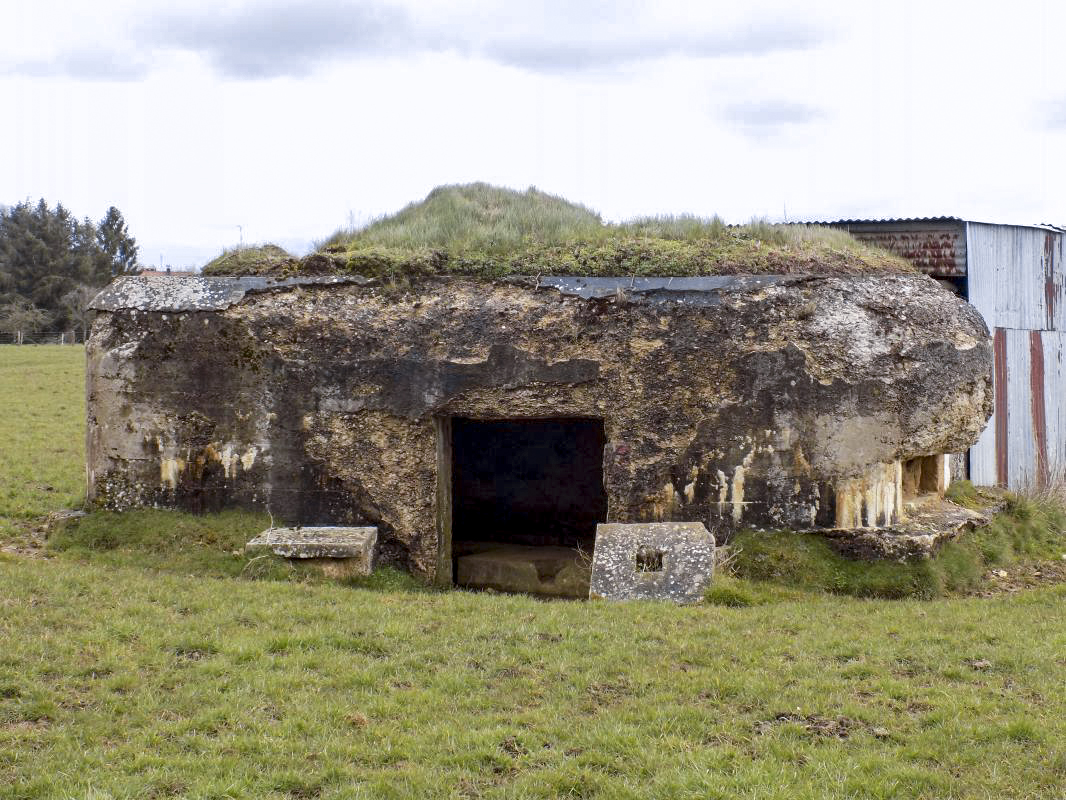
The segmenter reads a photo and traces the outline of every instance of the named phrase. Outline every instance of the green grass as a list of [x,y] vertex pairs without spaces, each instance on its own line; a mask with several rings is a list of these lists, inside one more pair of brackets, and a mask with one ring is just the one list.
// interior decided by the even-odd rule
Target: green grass
[[49,536],[48,546],[51,551],[82,560],[103,564],[131,566],[211,577],[260,577],[277,574],[277,564],[262,565],[270,569],[257,568],[243,553],[244,544],[269,526],[270,518],[266,514],[232,511],[203,516],[158,509],[145,509],[121,513],[96,511],[82,518],[63,521]]
[[280,270],[295,260],[292,255],[279,246],[268,243],[226,249],[203,267],[203,273],[208,274],[237,275],[252,275],[272,272]]
[[371,591],[332,586],[180,576],[71,562],[0,560],[0,798],[302,798],[594,798],[1061,798],[1066,779],[1066,629],[1062,624],[1066,586],[1030,592],[1010,599],[883,602],[819,596],[748,608],[557,602],[490,594]]
[[976,509],[981,508],[982,500],[979,490],[968,480],[959,480],[951,483],[945,493],[945,498],[965,508]]
[[84,445],[85,432],[84,387],[85,354],[83,346],[34,345],[1,345],[0,351],[0,434],[0,543],[22,533],[35,519],[52,511],[81,505],[85,490]]
[[[811,534],[776,531],[741,531],[734,540],[736,576],[746,581],[769,582],[801,589],[862,597],[895,598],[932,598],[954,593],[974,591],[983,585],[988,569],[1017,563],[1060,559],[1066,552],[1066,511],[1056,502],[1008,495],[1004,512],[995,515],[988,526],[944,544],[932,559],[904,562],[883,561],[873,563],[849,559],[837,553],[824,537]],[[723,599],[713,595],[708,599],[727,605],[753,605],[740,598],[729,602],[729,592],[751,592],[751,586],[727,590]],[[956,496],[975,494],[973,487],[962,486],[952,492]]]
[[[907,262],[863,244],[843,231],[816,226],[771,224],[758,220],[744,226],[730,227],[717,218],[704,219],[689,215],[641,218],[618,224],[604,223],[597,212],[532,188],[523,192],[478,183],[437,187],[426,198],[363,228],[337,231],[313,254],[301,260],[263,259],[261,272],[344,272],[389,279],[448,274],[494,278],[509,275],[608,275],[669,276],[768,273],[813,273],[914,272]],[[205,274],[247,274],[246,266],[218,260],[204,267]]]
[[[705,606],[682,608],[656,603],[546,602],[524,597],[425,589],[402,573],[384,569],[354,587],[325,584],[270,559],[253,563],[235,550],[265,523],[260,515],[233,512],[204,517],[148,509],[120,516],[99,511],[56,530],[46,560],[0,555],[0,800],[39,798],[732,798],[1061,798],[1066,779],[1066,627],[1066,585],[995,597],[884,601],[837,596],[796,577],[803,566],[824,576],[825,559],[801,545],[792,555],[770,548],[768,563],[793,564],[795,586],[719,575]],[[77,501],[81,488],[81,352],[73,348],[0,349],[10,414],[0,418],[0,441],[32,444],[4,449],[5,520],[19,522]],[[1041,503],[1016,497],[987,531],[972,538],[986,564],[1041,558],[1057,547],[1061,517]],[[36,470],[67,479],[67,492],[43,489]]]
[[[304,568],[298,563],[275,557],[247,556],[244,552],[245,544],[268,527],[271,521],[268,514],[234,510],[214,514],[198,515],[163,509],[142,509],[125,512],[94,511],[83,517],[64,520],[53,529],[48,541],[48,552],[95,565],[120,566],[213,578],[267,579],[312,582],[323,580],[315,570]],[[347,579],[346,585],[397,591],[427,591],[426,587],[407,573],[383,567],[369,577]]]

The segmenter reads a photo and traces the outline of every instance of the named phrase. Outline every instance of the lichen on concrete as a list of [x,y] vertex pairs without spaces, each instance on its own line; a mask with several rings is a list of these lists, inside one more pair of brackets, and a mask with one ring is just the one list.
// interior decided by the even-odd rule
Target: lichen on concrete
[[666,523],[606,524],[598,526],[592,568],[590,598],[616,600],[655,599],[686,603],[699,602],[712,581],[715,563],[715,539],[701,523],[670,522]]

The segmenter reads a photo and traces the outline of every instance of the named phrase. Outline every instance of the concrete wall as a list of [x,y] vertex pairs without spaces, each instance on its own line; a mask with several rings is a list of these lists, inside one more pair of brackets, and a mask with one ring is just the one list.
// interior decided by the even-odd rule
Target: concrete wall
[[603,420],[607,441],[602,461],[609,521],[703,521],[723,540],[738,526],[808,527],[877,526],[899,519],[903,460],[965,449],[976,439],[991,409],[991,352],[987,330],[976,311],[923,276],[844,278],[790,276],[648,283],[625,279],[591,290],[579,281],[535,288],[532,283],[441,279],[390,291],[359,280],[274,283],[258,279],[125,278],[97,299],[98,316],[88,348],[88,457],[90,501],[111,509],[153,504],[204,511],[233,506],[267,508],[287,522],[373,524],[380,527],[384,558],[432,578],[448,564],[447,461],[440,434],[450,418],[592,417]]

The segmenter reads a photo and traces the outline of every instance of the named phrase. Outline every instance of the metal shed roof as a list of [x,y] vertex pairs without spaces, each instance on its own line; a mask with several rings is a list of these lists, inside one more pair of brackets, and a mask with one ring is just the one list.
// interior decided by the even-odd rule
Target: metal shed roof
[[805,224],[831,226],[895,224],[918,224],[951,223],[964,224],[968,222],[997,225],[1005,225],[1017,227],[1034,228],[1062,233],[1066,231],[1066,226],[1060,226],[1047,223],[1031,223],[997,222],[972,219],[955,216],[932,216],[930,217],[870,218],[862,219],[812,220],[797,224]]

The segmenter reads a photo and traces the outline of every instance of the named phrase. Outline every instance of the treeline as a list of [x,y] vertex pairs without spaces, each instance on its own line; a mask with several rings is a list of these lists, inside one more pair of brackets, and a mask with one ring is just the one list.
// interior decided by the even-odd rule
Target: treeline
[[42,199],[35,204],[27,201],[11,207],[0,207],[0,330],[20,341],[24,335],[43,329],[80,331],[83,338],[92,318],[87,305],[97,291],[117,276],[137,272],[137,246],[120,211],[112,206],[98,223],[86,218],[80,221],[61,204],[52,208]]

